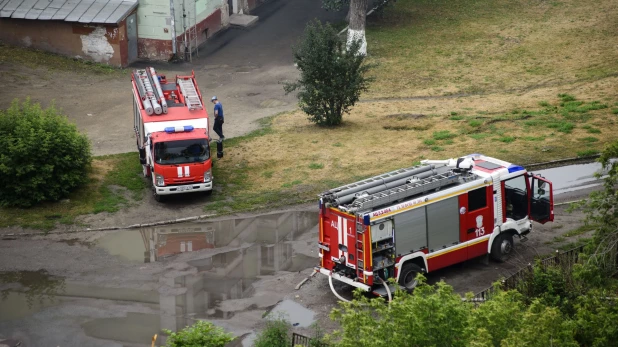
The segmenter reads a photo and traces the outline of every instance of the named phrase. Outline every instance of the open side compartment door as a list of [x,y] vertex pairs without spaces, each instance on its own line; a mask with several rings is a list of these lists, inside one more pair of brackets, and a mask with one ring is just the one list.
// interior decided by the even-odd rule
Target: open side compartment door
[[526,174],[530,182],[530,189],[528,193],[529,201],[529,215],[530,219],[539,223],[543,224],[554,220],[553,199],[553,188],[551,182],[541,176],[529,174]]

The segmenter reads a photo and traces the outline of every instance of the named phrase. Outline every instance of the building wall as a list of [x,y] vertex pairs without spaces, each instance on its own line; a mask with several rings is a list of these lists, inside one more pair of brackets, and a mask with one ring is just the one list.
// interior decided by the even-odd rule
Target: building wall
[[[168,60],[173,56],[172,37],[175,29],[177,41],[177,49],[180,56],[182,50],[184,38],[183,9],[183,0],[173,0],[174,8],[174,23],[173,27],[170,6],[170,0],[141,0],[138,9],[138,54],[140,58],[152,60]],[[198,45],[203,43],[208,38],[227,24],[227,10],[222,11],[227,5],[227,0],[185,0],[185,13],[189,19],[186,24],[187,29],[194,25],[193,17],[197,23],[197,38]]]
[[126,29],[124,21],[116,25],[84,24],[59,21],[49,21],[3,18],[0,22],[0,40],[10,44],[35,48],[72,57],[90,60],[95,62],[119,66],[127,66],[127,50]]

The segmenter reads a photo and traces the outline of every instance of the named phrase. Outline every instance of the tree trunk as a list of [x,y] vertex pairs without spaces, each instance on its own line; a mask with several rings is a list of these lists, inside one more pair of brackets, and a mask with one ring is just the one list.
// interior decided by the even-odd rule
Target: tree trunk
[[356,40],[361,40],[361,46],[358,53],[361,55],[366,55],[367,49],[367,44],[365,36],[365,28],[367,8],[368,4],[368,0],[351,0],[350,5],[349,16],[350,16],[348,33],[347,34],[347,43],[348,47]]

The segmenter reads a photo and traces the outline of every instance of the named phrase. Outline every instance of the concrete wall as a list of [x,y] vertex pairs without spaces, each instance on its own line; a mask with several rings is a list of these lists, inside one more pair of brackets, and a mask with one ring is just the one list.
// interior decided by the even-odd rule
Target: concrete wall
[[[173,32],[170,5],[170,0],[140,0],[138,8],[138,54],[140,58],[152,60],[169,60],[173,54],[172,40]],[[188,19],[191,12],[191,19],[186,22],[187,29],[193,25],[193,14],[196,13],[197,31],[197,44],[201,44],[227,24],[227,0],[184,0],[185,10]],[[183,10],[183,0],[173,0],[175,15],[174,25],[177,41],[177,47],[180,56],[184,39]]]
[[35,48],[72,57],[118,66],[127,66],[128,52],[125,21],[115,25],[85,24],[58,21],[49,21],[3,18],[0,22],[0,40],[10,44]]

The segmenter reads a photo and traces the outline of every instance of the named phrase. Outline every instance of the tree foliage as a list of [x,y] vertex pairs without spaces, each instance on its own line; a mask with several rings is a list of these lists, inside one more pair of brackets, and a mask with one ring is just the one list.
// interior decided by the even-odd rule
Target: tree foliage
[[346,50],[346,43],[341,40],[330,24],[322,24],[317,20],[308,24],[304,36],[299,45],[294,48],[294,60],[300,72],[300,79],[293,83],[287,83],[284,87],[286,94],[298,90],[299,107],[307,114],[310,121],[320,125],[337,125],[341,123],[343,114],[349,112],[350,107],[357,102],[362,92],[367,90],[372,78],[365,76],[372,66],[364,62],[364,56],[356,54],[360,46],[360,42],[355,42]]
[[[587,200],[576,207],[582,207],[588,216],[586,222],[596,226],[596,230],[592,244],[594,248],[588,262],[594,263],[606,276],[611,276],[616,275],[618,254],[618,193],[616,189],[618,185],[618,162],[613,158],[618,158],[618,141],[615,141],[605,149],[598,160],[606,171],[607,175],[604,181],[604,185],[603,190],[592,192]],[[597,178],[601,175],[597,173]]]
[[85,182],[91,161],[90,145],[86,136],[79,133],[75,125],[70,123],[53,105],[45,109],[27,99],[21,104],[16,99],[7,110],[0,110],[0,163],[0,205],[27,207],[42,201],[55,201],[67,196],[72,190]]
[[280,317],[275,319],[268,319],[266,322],[266,326],[258,336],[254,342],[254,347],[289,347],[290,341],[290,323]]
[[176,333],[169,330],[162,330],[169,335],[166,345],[168,347],[222,347],[234,339],[232,335],[226,332],[221,328],[209,322],[203,321],[198,321],[191,326],[188,326]]

